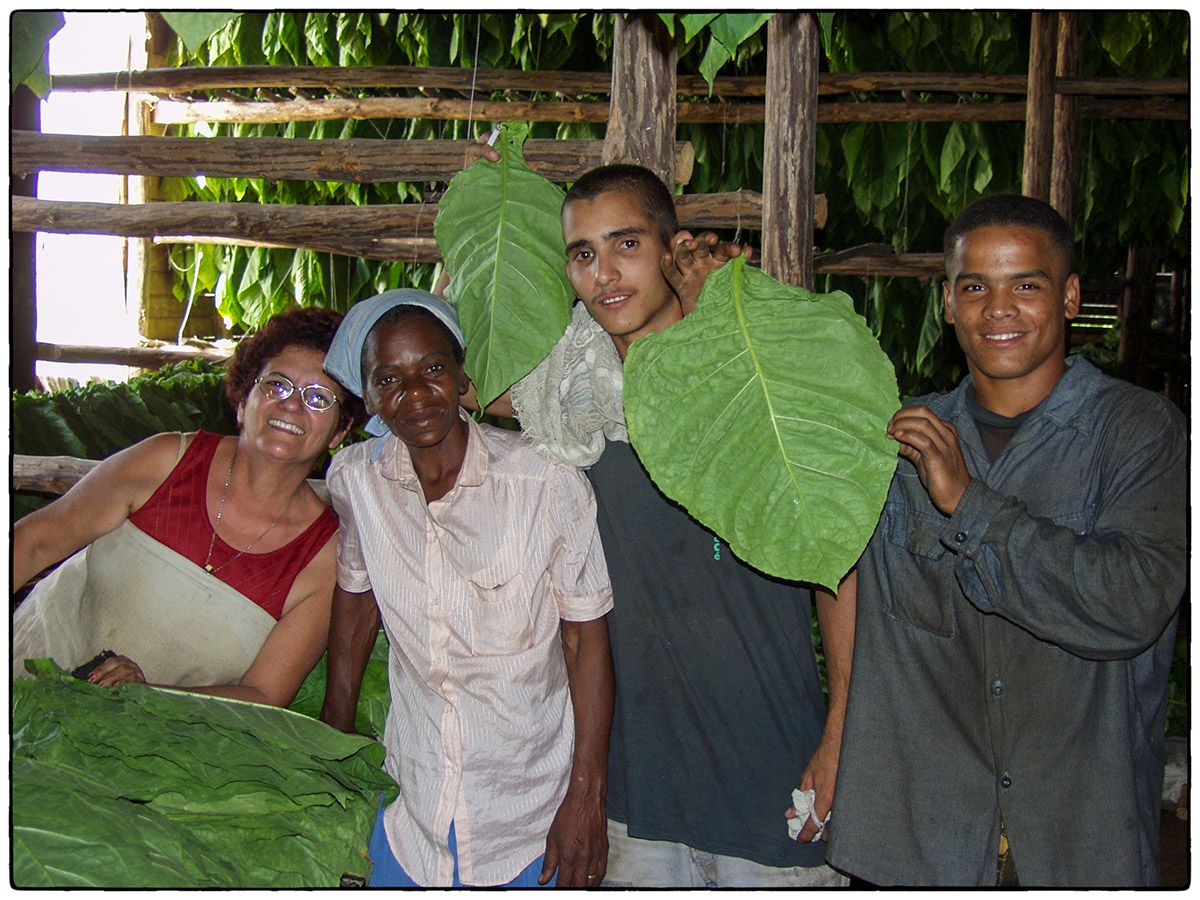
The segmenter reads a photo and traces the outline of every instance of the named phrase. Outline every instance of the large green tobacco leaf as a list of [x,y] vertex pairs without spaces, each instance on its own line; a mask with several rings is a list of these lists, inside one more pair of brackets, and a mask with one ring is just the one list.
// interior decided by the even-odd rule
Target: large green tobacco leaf
[[434,231],[451,279],[446,294],[455,305],[467,344],[466,371],[475,386],[481,409],[486,406],[544,359],[567,328],[574,295],[565,273],[565,254],[560,221],[563,193],[560,188],[527,168],[521,149],[529,128],[523,124],[505,124],[496,145],[501,158],[497,164],[480,159],[453,179],[440,202]]
[[370,868],[365,853],[380,792],[394,798],[396,787],[381,769],[383,746],[363,737],[342,734],[318,721],[286,710],[132,684],[111,691],[60,674],[49,661],[36,661],[37,679],[13,681],[12,808],[13,882],[19,887],[331,887],[345,874],[367,876]]
[[726,541],[739,557],[770,575],[834,587],[857,560],[873,531],[898,457],[884,430],[900,403],[893,368],[845,294],[820,295],[779,283],[738,258],[707,279],[695,312],[663,332],[633,342],[625,364],[624,403],[631,441],[658,487]]
[[228,25],[230,21],[241,17],[242,13],[220,12],[162,12],[162,17],[181,39],[187,51],[193,53],[216,32]]

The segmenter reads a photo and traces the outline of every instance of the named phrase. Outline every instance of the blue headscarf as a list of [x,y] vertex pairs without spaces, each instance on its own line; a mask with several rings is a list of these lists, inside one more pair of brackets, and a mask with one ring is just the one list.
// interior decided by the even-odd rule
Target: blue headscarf
[[[366,340],[371,330],[381,317],[391,309],[400,306],[417,306],[431,313],[449,329],[461,348],[465,348],[465,341],[454,310],[445,300],[430,293],[415,289],[394,289],[353,305],[339,326],[324,361],[324,370],[339,381],[346,389],[360,398],[364,396],[361,373],[362,355]],[[389,429],[379,416],[375,414],[366,425],[367,433],[377,436],[388,435]]]

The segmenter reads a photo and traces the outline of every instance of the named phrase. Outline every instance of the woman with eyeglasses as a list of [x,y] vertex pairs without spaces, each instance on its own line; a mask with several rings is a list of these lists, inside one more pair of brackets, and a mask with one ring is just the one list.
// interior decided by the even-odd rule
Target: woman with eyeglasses
[[322,370],[322,362],[342,316],[310,308],[276,316],[238,347],[227,368],[226,394],[237,415],[238,435],[225,437],[205,432],[157,434],[103,461],[61,498],[15,523],[13,538],[13,591],[50,565],[67,560],[39,583],[13,615],[13,675],[23,675],[25,659],[49,656],[61,667],[100,685],[144,682],[278,706],[286,706],[325,648],[335,573],[337,518],[306,481],[318,460],[364,418],[362,404]]

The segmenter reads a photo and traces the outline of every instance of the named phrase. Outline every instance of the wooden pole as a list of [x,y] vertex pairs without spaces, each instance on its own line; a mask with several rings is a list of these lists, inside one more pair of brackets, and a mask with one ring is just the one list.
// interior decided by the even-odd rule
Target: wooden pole
[[1025,195],[1049,202],[1050,186],[1053,149],[1055,48],[1057,18],[1054,12],[1033,11],[1031,21],[1022,191]]
[[676,125],[676,54],[674,42],[659,17],[652,13],[619,13],[615,14],[615,25],[612,55],[612,87],[603,158],[605,164],[621,162],[638,164],[654,172],[672,189],[677,183],[672,149],[675,141]]
[[1118,350],[1118,363],[1121,376],[1132,383],[1144,387],[1149,387],[1149,370],[1150,332],[1154,301],[1154,267],[1149,248],[1144,246],[1131,246],[1128,252],[1124,286],[1121,304],[1121,329]]
[[[1057,94],[1054,103],[1053,132],[1053,153],[1050,192],[1050,202],[1070,226],[1074,227],[1080,150],[1078,121],[1079,117],[1079,97]],[[1080,74],[1083,45],[1083,13],[1070,11],[1058,12],[1056,76],[1071,77]]]
[[[36,234],[15,232],[11,235],[10,250],[10,330],[10,387],[23,392],[37,388],[35,346],[37,333],[36,290]],[[40,131],[40,99],[27,87],[21,84],[12,93],[10,112],[12,128]],[[11,192],[14,197],[36,198],[38,177],[36,173],[23,178],[14,175],[11,182]]]
[[[313,89],[334,92],[355,88],[443,90],[486,95],[499,92],[540,93],[563,96],[606,95],[611,87],[611,76],[608,72],[527,71],[486,68],[379,66],[346,67],[306,66],[216,66],[208,67],[152,68],[131,71],[58,75],[53,77],[54,92],[138,91],[160,95],[186,95],[191,92],[243,89],[249,91]],[[1026,94],[1027,76],[984,73],[857,72],[820,74],[819,94],[826,95],[853,92],[909,91],[943,93]],[[1057,86],[1062,92],[1098,95],[1186,95],[1189,91],[1188,78],[1142,78],[1124,77],[1068,78]],[[679,73],[676,82],[678,96],[762,98],[765,94],[764,75],[724,75],[716,77],[711,90],[702,76]]]
[[[464,140],[395,140],[373,139],[320,140],[268,137],[233,137],[95,136],[48,134],[13,131],[10,142],[10,160],[13,173],[44,171],[97,172],[146,176],[229,177],[333,181],[358,183],[448,181],[464,168]],[[603,142],[590,140],[529,139],[524,146],[525,159],[532,170],[555,182],[573,181],[602,162]],[[689,142],[673,142],[677,183],[690,182],[695,154]]]
[[[97,465],[101,461],[65,456],[39,456],[14,453],[12,457],[12,490],[54,494],[64,494]],[[328,502],[329,497],[327,488],[323,479],[309,478],[308,484],[324,502]]]
[[[12,197],[10,227],[16,232],[83,233],[155,238],[165,242],[208,242],[270,247],[296,247],[375,259],[399,259],[411,261],[436,261],[440,259],[432,234],[438,207],[436,203],[383,204],[365,207],[205,202],[161,202],[136,205],[41,200]],[[682,228],[740,228],[761,231],[762,195],[742,190],[718,194],[689,194],[676,197],[676,208]],[[827,208],[824,196],[815,197],[815,221],[823,227]]]
[[766,118],[764,134],[764,153],[762,239],[764,272],[783,282],[811,288],[813,280],[813,238],[815,215],[815,188],[818,66],[820,49],[816,18],[809,13],[777,13],[768,21]]

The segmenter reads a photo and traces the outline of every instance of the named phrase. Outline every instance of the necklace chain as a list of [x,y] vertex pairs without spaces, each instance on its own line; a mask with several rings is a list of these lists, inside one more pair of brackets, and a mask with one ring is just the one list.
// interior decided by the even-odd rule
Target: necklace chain
[[211,563],[212,556],[218,531],[222,518],[224,505],[230,485],[233,466],[236,453],[236,447],[231,457],[226,474],[208,550],[203,568],[208,573],[214,575],[238,559],[245,554],[274,528],[282,516],[290,506],[291,498],[280,513],[261,533],[244,548],[219,566],[214,567]]

